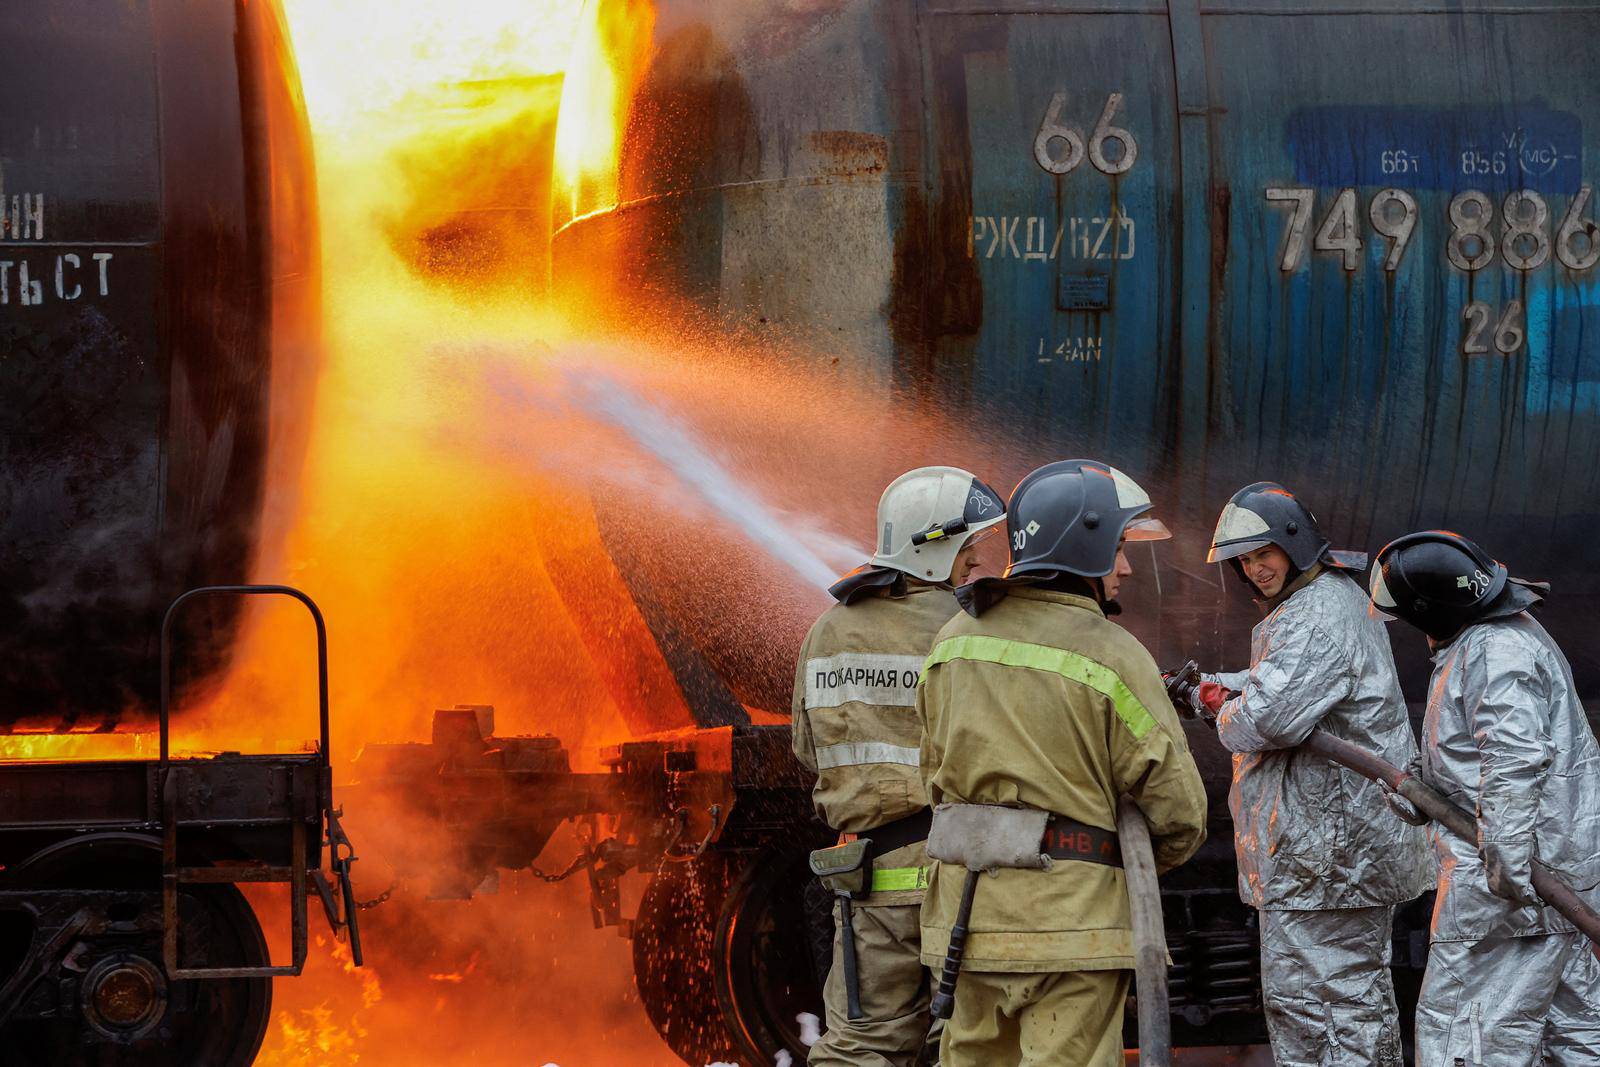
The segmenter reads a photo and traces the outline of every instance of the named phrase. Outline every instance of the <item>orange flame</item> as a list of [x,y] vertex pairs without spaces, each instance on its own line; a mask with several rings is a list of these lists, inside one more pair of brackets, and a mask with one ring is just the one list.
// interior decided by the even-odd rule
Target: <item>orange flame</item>
[[606,3],[595,1],[586,6],[565,78],[555,150],[555,194],[553,198],[555,226],[563,225],[579,216],[615,207],[620,196],[620,149],[633,83],[644,68],[654,25],[654,6],[645,0],[618,0]]
[[20,733],[0,735],[0,760],[85,760],[154,758],[159,753],[158,735],[152,732],[118,732]]
[[[479,367],[487,355],[535,366],[570,335],[542,302],[558,90],[573,36],[584,21],[579,0],[514,0],[443,5],[387,0],[285,0],[315,140],[323,222],[325,349],[303,470],[273,472],[280,481],[298,478],[295,511],[282,544],[263,547],[261,581],[288,581],[315,596],[329,621],[336,776],[366,742],[426,739],[432,708],[470,700],[496,703],[502,732],[558,732],[575,752],[625,737],[638,711],[613,700],[616,647],[601,651],[565,611],[556,580],[602,589],[618,581],[597,540],[589,500],[511,457],[482,400]],[[403,884],[393,901],[365,915],[367,967],[353,971],[346,946],[321,937],[301,979],[277,983],[274,1020],[259,1062],[284,1067],[304,1065],[545,1062],[671,1062],[633,997],[625,944],[612,937],[595,946],[580,880],[466,903],[429,902]],[[203,705],[186,709],[174,734],[220,748],[276,749],[315,730],[311,631],[292,605],[253,605],[229,678]],[[626,638],[633,677],[666,674],[642,624],[622,612],[611,631]],[[391,873],[374,853],[357,866],[357,896],[376,896]],[[351,808],[346,823],[360,847],[364,826],[395,815]],[[256,913],[281,942],[281,901],[261,901]]]

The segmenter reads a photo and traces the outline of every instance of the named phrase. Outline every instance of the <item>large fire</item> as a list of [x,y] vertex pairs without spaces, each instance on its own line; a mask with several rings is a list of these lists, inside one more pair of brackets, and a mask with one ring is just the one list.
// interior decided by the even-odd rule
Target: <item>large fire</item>
[[[475,366],[487,354],[525,362],[563,337],[557,318],[542,305],[549,166],[561,77],[581,12],[578,0],[456,4],[291,0],[286,4],[317,151],[324,246],[326,345],[306,464],[276,476],[299,479],[295,517],[282,550],[262,554],[282,565],[259,579],[288,581],[313,593],[330,620],[336,776],[349,780],[348,762],[367,741],[425,740],[432,708],[466,700],[494,701],[506,732],[555,732],[579,752],[628,733],[599,665],[571,651],[584,646],[533,544],[547,538],[583,542],[587,504],[535,466],[508,462],[485,425]],[[272,1026],[260,1062],[277,1065],[671,1062],[631,995],[626,942],[589,931],[579,885],[521,887],[512,875],[498,894],[468,903],[429,902],[403,884],[389,902],[365,914],[368,967],[354,971],[345,948],[324,937],[301,980],[278,982]],[[186,715],[182,730],[216,746],[276,747],[307,732],[313,714],[309,631],[285,606],[257,611],[229,678],[209,706]],[[396,874],[370,853],[358,868],[363,896],[377,896]],[[385,813],[349,812],[355,837]],[[279,902],[258,898],[258,915],[276,921]]]

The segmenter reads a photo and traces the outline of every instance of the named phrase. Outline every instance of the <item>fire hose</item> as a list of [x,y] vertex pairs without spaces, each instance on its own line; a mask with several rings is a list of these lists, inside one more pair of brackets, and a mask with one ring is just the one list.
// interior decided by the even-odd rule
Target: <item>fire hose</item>
[[1135,963],[1140,1067],[1170,1067],[1172,1062],[1170,1013],[1168,989],[1168,956],[1160,891],[1148,826],[1141,812],[1129,797],[1122,796],[1118,805],[1117,824],[1132,921]]
[[[1377,783],[1411,803],[1416,809],[1455,835],[1475,845],[1479,839],[1477,818],[1413,775],[1366,750],[1317,728],[1297,747],[1312,752]],[[1531,865],[1531,881],[1536,894],[1589,939],[1591,951],[1600,959],[1600,916],[1560,877],[1536,858]],[[1192,717],[1198,715],[1215,726],[1215,715],[1194,710],[1203,706],[1195,696],[1197,668],[1192,661],[1166,678],[1168,692],[1180,713]]]
[[[1358,746],[1337,738],[1318,727],[1300,746],[1384,786],[1408,801],[1424,814],[1456,835],[1475,844],[1478,840],[1478,824],[1475,817],[1417,778]],[[1534,890],[1543,901],[1563,916],[1591,941],[1590,949],[1600,959],[1600,916],[1554,872],[1535,859],[1531,866],[1531,879]]]

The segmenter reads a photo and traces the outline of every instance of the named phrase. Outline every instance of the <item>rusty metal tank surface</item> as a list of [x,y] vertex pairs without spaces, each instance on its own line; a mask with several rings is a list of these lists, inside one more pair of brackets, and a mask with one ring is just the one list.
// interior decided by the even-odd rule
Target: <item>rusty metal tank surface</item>
[[[157,677],[154,639],[164,605],[190,586],[244,580],[261,522],[267,453],[297,447],[296,414],[308,405],[319,287],[311,158],[297,80],[276,3],[51,0],[0,7],[0,38],[8,42],[0,84],[0,556],[0,729],[21,722],[104,722],[150,706]],[[187,658],[202,673],[222,662],[230,629],[227,615],[193,620],[194,631],[223,635]]]
[[[1181,540],[1157,559],[1159,581],[1138,583],[1127,621],[1162,659],[1242,664],[1254,611],[1232,576],[1198,566],[1218,507],[1237,486],[1266,476],[1292,486],[1316,507],[1338,546],[1370,550],[1410,528],[1451,525],[1483,540],[1519,571],[1556,583],[1547,623],[1570,653],[1581,692],[1600,698],[1600,645],[1590,622],[1600,590],[1600,286],[1594,197],[1600,88],[1581,74],[1600,60],[1600,4],[1409,0],[1323,4],[1289,0],[893,0],[658,0],[602,0],[587,62],[619,68],[621,140],[607,165],[573,147],[582,130],[558,131],[552,261],[555,284],[610,284],[621,302],[665,294],[753,329],[813,341],[818,352],[861,360],[898,402],[937,401],[968,415],[994,414],[1043,461],[1074,453],[1105,457],[1148,481]],[[1409,697],[1420,700],[1428,669],[1419,642],[1398,642]],[[578,98],[563,101],[563,125],[591,119]]]

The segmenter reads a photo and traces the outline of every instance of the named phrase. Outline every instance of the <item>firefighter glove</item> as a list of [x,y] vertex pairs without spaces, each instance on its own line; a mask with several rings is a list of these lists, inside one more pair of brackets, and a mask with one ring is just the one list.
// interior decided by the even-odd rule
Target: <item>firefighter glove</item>
[[1490,891],[1501,898],[1526,906],[1537,905],[1541,901],[1531,884],[1531,857],[1526,840],[1499,841],[1491,840],[1480,840],[1480,848]]

